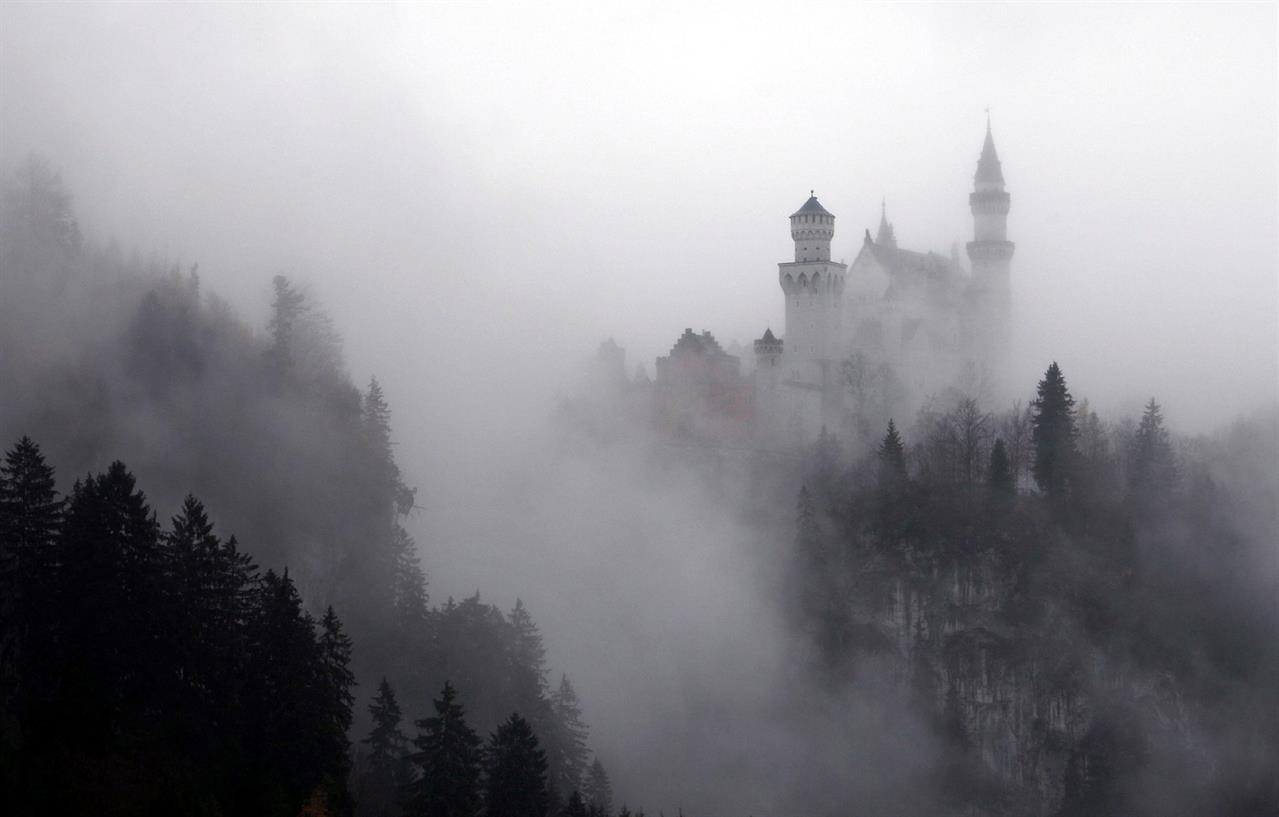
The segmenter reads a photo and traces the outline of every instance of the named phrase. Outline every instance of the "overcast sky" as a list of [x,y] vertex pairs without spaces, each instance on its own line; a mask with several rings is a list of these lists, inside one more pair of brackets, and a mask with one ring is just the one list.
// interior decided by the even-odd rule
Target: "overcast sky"
[[[282,271],[314,282],[346,333],[354,374],[380,373],[403,410],[443,412],[436,395],[409,390],[412,380],[451,381],[461,366],[476,375],[471,397],[483,399],[612,335],[649,367],[686,325],[745,342],[783,321],[775,264],[791,252],[785,218],[813,189],[838,218],[834,254],[850,261],[885,196],[903,246],[942,252],[972,236],[966,201],[989,105],[1010,191],[1018,347],[1028,391],[1048,359],[1059,359],[1075,391],[1116,412],[1133,410],[1143,395],[1160,395],[1174,426],[1208,428],[1279,394],[1279,289],[1276,252],[1276,21],[1274,4],[809,6],[734,3],[720,6],[658,5],[165,6],[147,4],[4,6],[0,61],[4,159],[40,150],[62,169],[88,226],[129,246],[200,263],[207,283],[260,319],[269,275]],[[508,351],[518,366],[492,365],[513,338],[533,338]]]

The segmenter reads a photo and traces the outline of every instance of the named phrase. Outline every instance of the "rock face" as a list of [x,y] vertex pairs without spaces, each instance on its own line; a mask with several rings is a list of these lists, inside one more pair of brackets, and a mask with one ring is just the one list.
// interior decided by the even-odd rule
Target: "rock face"
[[997,545],[954,548],[923,547],[899,542],[886,548],[881,541],[851,555],[846,573],[859,577],[841,589],[854,627],[874,634],[863,642],[892,657],[902,685],[911,687],[915,704],[938,725],[938,734],[964,759],[961,780],[952,786],[965,793],[947,802],[963,814],[1066,816],[1091,814],[1087,793],[1112,785],[1121,764],[1146,757],[1149,746],[1175,744],[1183,757],[1195,757],[1190,718],[1174,687],[1146,674],[1119,668],[1105,645],[1084,631],[1077,612],[1062,604],[1053,588],[1035,585],[1036,556]]
[[1009,624],[1004,613],[1015,587],[995,559],[986,555],[928,570],[924,575],[912,570],[892,581],[889,602],[878,622],[882,632],[888,636],[901,661],[904,682],[918,682],[919,673],[931,673],[934,711],[958,720],[970,750],[986,768],[1008,785],[1023,814],[1050,815],[1056,812],[1062,802],[1065,773],[1072,749],[1087,731],[1090,721],[1090,704],[1073,679],[1035,653],[1021,629]]

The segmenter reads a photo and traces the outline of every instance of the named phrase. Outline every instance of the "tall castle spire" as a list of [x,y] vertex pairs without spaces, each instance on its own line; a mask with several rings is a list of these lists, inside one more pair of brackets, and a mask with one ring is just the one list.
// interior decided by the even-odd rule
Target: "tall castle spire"
[[967,251],[972,266],[974,298],[974,306],[978,311],[977,322],[988,328],[986,346],[1003,346],[1007,343],[1011,295],[1010,290],[1010,263],[1016,246],[1007,239],[1007,216],[1010,210],[1010,196],[1005,189],[1005,182],[992,133],[988,108],[986,133],[974,178],[974,189],[970,196],[970,208],[974,221],[974,240],[967,244]]
[[993,138],[989,113],[987,109],[987,128],[983,146],[974,180],[976,190],[997,190],[1002,192],[1004,184],[1001,163],[998,157]]
[[878,245],[891,247],[895,249],[897,245],[895,235],[894,226],[886,219],[886,199],[881,198],[881,219],[875,242]]

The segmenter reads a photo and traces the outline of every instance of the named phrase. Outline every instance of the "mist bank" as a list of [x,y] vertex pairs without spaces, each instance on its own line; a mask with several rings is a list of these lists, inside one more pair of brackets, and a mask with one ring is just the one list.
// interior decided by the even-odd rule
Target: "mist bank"
[[[359,696],[372,696],[382,662],[405,661],[395,681],[422,712],[451,668],[491,680],[504,671],[488,660],[505,648],[473,649],[482,631],[500,641],[501,623],[520,597],[546,629],[548,665],[571,674],[585,701],[593,749],[610,769],[618,801],[653,810],[840,813],[848,802],[864,803],[866,813],[911,813],[1006,794],[995,757],[954,750],[935,713],[918,704],[910,626],[877,605],[897,581],[920,583],[902,606],[948,603],[946,593],[928,584],[945,570],[881,574],[872,593],[805,580],[795,498],[802,486],[823,497],[814,507],[839,566],[821,572],[828,580],[860,564],[869,509],[849,516],[849,503],[871,501],[875,439],[812,440],[813,448],[779,463],[702,454],[662,438],[643,404],[623,410],[597,384],[564,387],[573,355],[537,369],[529,340],[498,334],[449,346],[450,365],[477,377],[431,379],[423,386],[439,409],[396,414],[375,384],[357,389],[349,375],[335,322],[311,293],[287,279],[260,282],[271,307],[256,329],[211,291],[199,269],[137,260],[82,237],[68,193],[38,161],[7,203],[0,321],[0,432],[33,434],[68,479],[126,456],[160,509],[176,509],[183,495],[194,490],[267,566],[289,567],[308,605],[335,604],[355,636]],[[1267,600],[1275,586],[1275,422],[1270,412],[1239,422],[1224,433],[1170,438],[1186,476],[1177,501],[1191,501],[1219,526],[1132,538],[1106,502],[1084,508],[1080,531],[1052,516],[1035,481],[1029,443],[1013,465],[1017,513],[1035,523],[1019,530],[1034,551],[1082,558],[1087,571],[1071,585],[1122,621],[1099,631],[1101,647],[1133,635],[1125,616],[1148,617],[1178,666],[1188,654],[1207,663],[1196,692],[1174,673],[1172,690],[1186,696],[1222,682],[1198,715],[1176,723],[1202,730],[1209,760],[1229,758],[1252,734],[1246,715],[1266,702],[1264,636],[1277,630]],[[920,413],[899,418],[920,516],[938,511],[936,530],[877,542],[883,558],[916,550],[949,557],[949,501],[978,542],[1000,527],[964,516],[979,503],[995,435],[1012,445],[1013,424],[1029,435],[1026,391],[1019,409],[981,404],[957,414],[965,395],[940,394]],[[1098,577],[1107,560],[1138,542],[1136,575],[1199,591],[1210,620],[1244,634],[1226,658],[1252,650],[1255,658],[1228,678],[1221,658],[1195,634],[1204,622],[1174,615],[1140,594],[1130,609],[1123,590]],[[401,646],[396,602],[420,541],[422,566],[430,574],[432,633],[453,620],[459,646],[430,658]],[[1129,446],[1140,421],[1078,414],[1081,445],[1094,454],[1112,496],[1123,497]],[[461,690],[481,723],[492,726],[513,699],[501,688]],[[1063,737],[1056,779],[1063,799],[1065,771],[1094,724],[1086,707]],[[866,650],[855,639],[879,627],[907,646]],[[1129,691],[1128,679],[1086,674],[1082,695],[1091,701],[1104,682]],[[436,459],[416,445],[393,447],[407,431],[414,440],[448,436]],[[607,416],[600,420],[562,410],[556,392],[570,403],[583,397]],[[962,680],[932,653],[945,643],[930,643],[924,654],[933,673]],[[1142,686],[1167,667],[1158,655],[1133,674]],[[970,450],[963,449],[963,422],[981,426]],[[835,604],[815,618],[806,604],[818,598]],[[960,698],[963,716],[973,721],[976,698]],[[989,695],[998,685],[970,685],[964,695]],[[1006,600],[997,594],[983,601],[1002,616]],[[1086,632],[1076,610],[1067,616],[1070,631]],[[1206,498],[1200,475],[1219,487],[1217,498]],[[1060,600],[1052,592],[1034,597],[1037,604]]]

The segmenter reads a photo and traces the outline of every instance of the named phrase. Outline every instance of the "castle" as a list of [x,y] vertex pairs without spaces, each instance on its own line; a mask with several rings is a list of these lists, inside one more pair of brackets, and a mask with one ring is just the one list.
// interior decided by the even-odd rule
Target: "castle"
[[742,375],[740,358],[725,351],[709,332],[684,331],[668,355],[657,359],[654,400],[659,426],[674,434],[702,436],[764,448],[782,448],[814,439],[823,427],[837,433],[848,424],[851,381],[866,363],[888,364],[917,397],[946,385],[965,365],[992,365],[1008,345],[1010,312],[1010,266],[1014,248],[1006,229],[1010,203],[989,122],[968,201],[974,222],[973,240],[966,244],[970,270],[964,270],[956,245],[948,255],[900,249],[884,207],[875,237],[867,229],[851,267],[830,258],[836,218],[812,195],[789,219],[795,259],[778,263],[778,279],[785,301],[785,328],[780,339],[769,328],[754,344],[754,375]]

